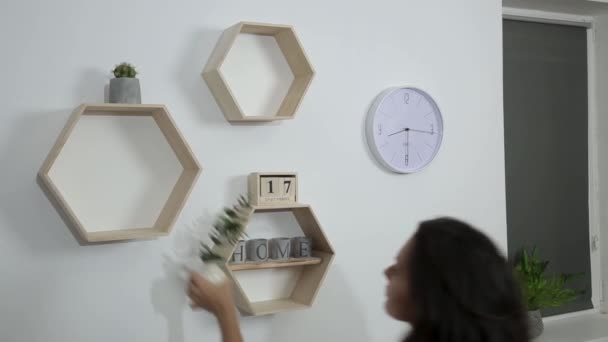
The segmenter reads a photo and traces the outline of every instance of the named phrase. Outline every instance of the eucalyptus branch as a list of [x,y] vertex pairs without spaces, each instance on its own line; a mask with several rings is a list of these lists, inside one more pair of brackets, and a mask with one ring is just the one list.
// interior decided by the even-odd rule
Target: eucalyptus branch
[[[251,209],[251,205],[244,196],[240,196],[236,205],[231,208],[224,208],[222,213],[218,215],[217,219],[213,225],[213,229],[209,236],[211,240],[214,244],[219,246],[228,245],[233,245],[246,235],[244,231]],[[213,248],[202,242],[200,256],[203,262],[216,261],[223,260],[222,256],[213,251]]]

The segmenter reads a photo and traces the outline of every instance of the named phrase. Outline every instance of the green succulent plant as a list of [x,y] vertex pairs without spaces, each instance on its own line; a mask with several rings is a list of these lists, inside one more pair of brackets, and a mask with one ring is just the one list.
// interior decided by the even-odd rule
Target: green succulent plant
[[133,65],[125,62],[122,63],[117,65],[116,65],[112,72],[116,78],[135,78],[138,73]]
[[523,296],[529,311],[539,310],[545,308],[558,307],[573,301],[580,295],[584,293],[584,290],[580,290],[570,289],[565,287],[566,283],[582,275],[584,273],[572,274],[549,275],[545,274],[549,261],[538,259],[536,248],[533,248],[529,254],[524,248],[515,267],[516,274],[520,282]]
[[[221,214],[219,214],[213,226],[213,230],[209,235],[214,244],[219,246],[236,244],[241,238],[246,235],[244,231],[251,209],[251,205],[245,197],[240,196],[237,204],[230,208],[224,208]],[[214,252],[212,247],[202,242],[201,247],[200,257],[203,262],[218,261],[223,260],[222,256]]]

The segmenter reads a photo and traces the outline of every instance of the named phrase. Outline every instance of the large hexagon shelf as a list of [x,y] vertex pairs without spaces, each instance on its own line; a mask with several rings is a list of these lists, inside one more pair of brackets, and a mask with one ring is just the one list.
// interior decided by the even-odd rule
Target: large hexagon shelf
[[[249,218],[256,213],[288,212],[292,213],[305,236],[311,238],[313,247],[312,258],[301,260],[295,259],[289,262],[274,262],[270,260],[264,263],[246,264],[231,264],[229,260],[234,250],[234,245],[232,248],[216,249],[225,257],[224,270],[234,284],[234,292],[237,305],[241,312],[246,315],[259,316],[294,310],[305,309],[311,307],[322,284],[334,257],[334,250],[330,243],[312,209],[309,205],[296,203],[290,205],[267,207],[269,206],[253,206]],[[285,298],[255,302],[250,300],[234,272],[248,272],[260,269],[283,268],[287,267],[302,267],[302,271],[290,296]]]
[[191,191],[201,170],[198,162],[171,117],[166,107],[162,105],[83,104],[74,111],[40,169],[38,176],[40,184],[65,221],[84,242],[101,242],[136,239],[148,239],[168,234]]
[[[203,77],[227,120],[233,122],[246,121],[253,122],[292,119],[296,112],[314,76],[314,71],[292,26],[246,22],[240,22],[225,30],[220,38],[203,71]],[[280,88],[287,87],[287,89],[276,89],[271,96],[281,96],[278,102],[278,109],[274,112],[259,114],[248,113],[239,102],[237,94],[231,86],[226,74],[222,69],[230,54],[239,52],[233,52],[237,38],[243,34],[251,34],[255,35],[273,37],[279,49],[287,68],[291,71],[292,79],[289,86],[278,85]],[[246,74],[256,69],[255,68],[241,68],[238,74]],[[261,81],[253,78],[250,83],[253,88]],[[250,56],[242,56],[241,60],[251,58]],[[273,102],[274,98],[269,98],[266,102]],[[284,64],[275,60],[274,64]]]

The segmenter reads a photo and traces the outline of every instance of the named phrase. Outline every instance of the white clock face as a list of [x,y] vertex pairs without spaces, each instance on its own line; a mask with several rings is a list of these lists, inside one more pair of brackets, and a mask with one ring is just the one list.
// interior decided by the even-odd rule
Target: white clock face
[[443,122],[440,110],[433,99],[426,93],[418,88],[389,88],[379,95],[372,106],[367,118],[367,138],[371,150],[380,163],[391,171],[399,173],[411,173],[421,170],[433,160],[441,145],[443,133]]

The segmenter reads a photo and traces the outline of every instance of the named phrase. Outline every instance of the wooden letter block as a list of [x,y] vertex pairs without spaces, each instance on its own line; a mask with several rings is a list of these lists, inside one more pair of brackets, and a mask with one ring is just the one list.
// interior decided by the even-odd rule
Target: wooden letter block
[[295,177],[284,177],[280,180],[283,186],[283,195],[287,200],[292,202],[296,202],[296,181]]
[[260,188],[261,186],[261,197],[271,198],[280,196],[282,192],[282,187],[281,178],[277,177],[269,177],[264,176],[260,177],[261,181]]

